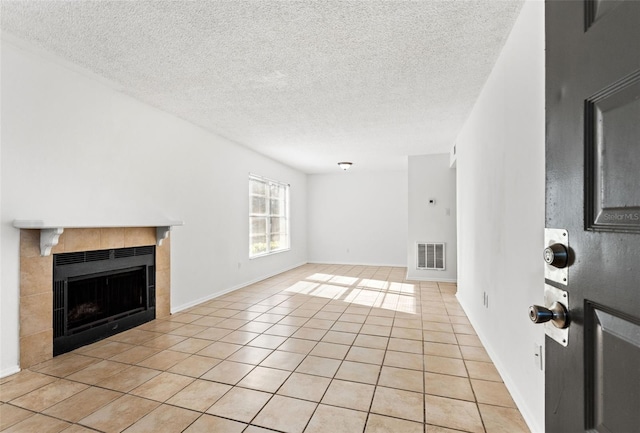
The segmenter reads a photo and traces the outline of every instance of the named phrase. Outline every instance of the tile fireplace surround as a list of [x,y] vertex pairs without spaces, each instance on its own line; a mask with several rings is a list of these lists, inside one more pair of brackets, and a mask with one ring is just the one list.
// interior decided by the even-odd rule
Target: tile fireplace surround
[[40,229],[21,229],[20,234],[20,367],[24,369],[53,357],[53,329],[52,325],[53,295],[52,287],[53,275],[53,254],[84,251],[156,245],[156,315],[157,319],[170,315],[170,238],[164,239],[161,246],[157,245],[156,227],[121,227],[117,228],[66,228],[49,256],[41,256],[40,241]]

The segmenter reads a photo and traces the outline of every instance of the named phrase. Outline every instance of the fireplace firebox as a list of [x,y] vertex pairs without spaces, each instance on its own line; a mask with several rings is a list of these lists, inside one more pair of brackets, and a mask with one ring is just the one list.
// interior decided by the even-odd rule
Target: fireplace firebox
[[54,255],[53,286],[53,355],[56,356],[155,319],[155,246],[139,247],[67,253]]

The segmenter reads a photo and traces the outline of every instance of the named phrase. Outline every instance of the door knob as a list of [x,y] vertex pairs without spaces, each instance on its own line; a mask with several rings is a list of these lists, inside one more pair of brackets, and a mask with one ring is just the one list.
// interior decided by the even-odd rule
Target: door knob
[[544,323],[544,330],[546,335],[564,347],[568,347],[570,318],[569,313],[569,293],[551,285],[545,283],[544,290],[544,306],[532,305],[529,309],[529,317],[533,323]]
[[567,266],[568,260],[568,253],[567,249],[564,245],[559,243],[555,243],[544,249],[543,257],[546,263],[557,268],[563,268]]
[[548,308],[536,305],[529,307],[529,317],[533,323],[540,323],[551,322],[556,327],[562,329],[568,325],[567,310],[560,302],[555,302]]

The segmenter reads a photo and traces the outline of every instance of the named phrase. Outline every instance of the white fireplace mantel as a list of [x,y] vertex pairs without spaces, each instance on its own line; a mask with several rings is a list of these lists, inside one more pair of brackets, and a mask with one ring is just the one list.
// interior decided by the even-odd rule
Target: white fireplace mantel
[[162,241],[168,237],[169,233],[174,226],[182,226],[184,223],[178,220],[161,220],[147,221],[133,224],[129,223],[120,224],[120,223],[111,224],[81,223],[69,221],[20,220],[13,220],[13,227],[20,229],[40,229],[40,250],[41,256],[49,256],[53,247],[58,244],[59,238],[66,228],[116,228],[139,227],[156,227],[156,241],[158,246],[162,245]]

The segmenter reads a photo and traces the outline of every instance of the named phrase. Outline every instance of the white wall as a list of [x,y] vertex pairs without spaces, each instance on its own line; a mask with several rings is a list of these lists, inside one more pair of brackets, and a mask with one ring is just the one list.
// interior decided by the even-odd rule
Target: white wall
[[308,196],[308,256],[310,262],[321,263],[356,264],[406,266],[407,216],[407,171],[371,172],[359,172],[355,165],[350,171],[319,175],[309,175],[307,184]]
[[[174,311],[221,292],[293,267],[306,262],[306,175],[119,93],[102,80],[50,56],[41,54],[5,37],[2,46],[2,77],[1,266],[2,271],[0,291],[1,333],[0,376],[12,372],[18,364],[19,231],[11,226],[14,219],[49,219],[87,222],[141,224],[159,218],[184,220],[185,225],[172,230],[172,306]],[[291,251],[248,261],[248,172],[291,183]]]
[[[471,114],[457,140],[458,230],[458,297],[533,432],[544,432],[544,374],[534,365],[534,345],[544,345],[543,327],[531,325],[527,312],[529,305],[542,302],[544,282],[542,260],[545,170],[544,165],[545,128],[544,93],[544,2],[527,1],[524,6],[507,42]],[[489,308],[483,307],[483,294],[486,290],[489,296]]]
[[[450,167],[450,154],[439,154],[437,155],[410,156],[408,163],[408,226],[407,251],[407,274],[409,279],[439,281],[457,281],[456,200],[456,170]],[[433,270],[416,270],[416,242],[442,242],[446,243],[445,270],[441,271]],[[436,204],[429,204],[429,199],[434,199]]]

